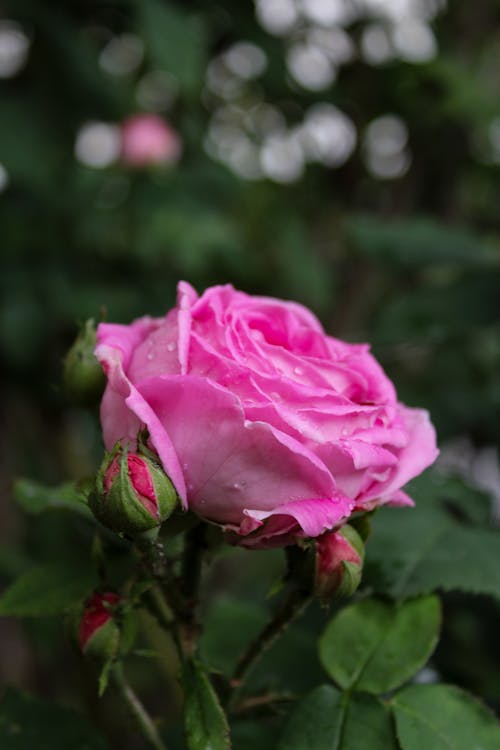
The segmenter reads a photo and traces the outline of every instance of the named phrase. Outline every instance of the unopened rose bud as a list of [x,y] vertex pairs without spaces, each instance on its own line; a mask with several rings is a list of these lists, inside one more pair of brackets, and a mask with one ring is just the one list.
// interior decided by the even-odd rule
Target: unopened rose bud
[[94,593],[86,603],[79,626],[78,635],[79,646],[83,653],[103,660],[117,653],[120,631],[112,613],[121,599],[117,594],[110,592],[105,593]]
[[82,327],[76,339],[66,355],[64,362],[64,384],[69,397],[78,404],[85,405],[92,405],[98,402],[102,395],[105,384],[105,378],[101,367],[94,354],[96,343],[96,330],[94,320],[90,318]]
[[175,164],[180,157],[182,149],[179,135],[164,119],[154,114],[139,114],[130,117],[121,126],[121,157],[124,164],[131,167],[144,167],[161,164]]
[[326,602],[334,597],[344,597],[351,596],[357,589],[361,579],[364,556],[364,546],[361,537],[351,526],[346,525],[338,531],[325,533],[316,539],[316,565],[314,591],[315,595],[322,601]]
[[96,488],[89,500],[90,506],[97,517],[103,524],[116,531],[135,535],[157,527],[171,515],[177,506],[178,498],[174,487],[160,465],[149,455],[145,455],[141,452],[130,452],[118,445],[112,453],[106,457],[97,475]]

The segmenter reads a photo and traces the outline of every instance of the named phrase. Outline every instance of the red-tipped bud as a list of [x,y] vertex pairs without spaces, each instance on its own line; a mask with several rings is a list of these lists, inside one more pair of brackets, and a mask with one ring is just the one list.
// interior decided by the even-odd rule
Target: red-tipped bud
[[111,592],[94,593],[86,603],[80,623],[78,633],[79,644],[83,653],[102,658],[106,658],[117,651],[119,636],[119,630],[113,615],[115,609],[121,598],[116,594]]
[[166,474],[148,451],[146,455],[140,447],[138,452],[130,453],[118,444],[112,454],[106,457],[97,476],[96,489],[89,499],[90,506],[95,514],[103,524],[116,531],[131,534],[141,533],[157,527],[170,516],[177,506],[178,499],[175,489]]
[[341,597],[350,596],[356,591],[361,579],[364,556],[364,546],[361,537],[351,526],[346,525],[338,531],[325,533],[316,539],[316,563],[314,592],[319,599],[325,602],[334,597]]

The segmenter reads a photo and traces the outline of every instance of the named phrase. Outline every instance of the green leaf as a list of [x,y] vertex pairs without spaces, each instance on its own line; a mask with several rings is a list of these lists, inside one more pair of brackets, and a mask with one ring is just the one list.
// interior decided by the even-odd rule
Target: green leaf
[[20,576],[2,595],[0,599],[0,616],[46,616],[60,614],[73,605],[83,601],[97,584],[97,579],[91,570],[76,571],[71,567],[54,564],[50,564],[34,568]]
[[402,690],[391,700],[396,720],[397,733],[402,750],[421,750],[425,748],[432,750],[493,750],[500,747],[500,724],[494,715],[476,699],[457,687],[444,685],[413,685]]
[[185,693],[184,720],[188,750],[227,750],[231,748],[228,723],[226,717],[206,672],[200,663],[195,661],[191,661],[186,664],[183,674],[183,682]]
[[364,694],[355,694],[350,697],[347,693],[343,694],[331,686],[324,685],[317,688],[304,698],[292,712],[278,746],[278,750],[345,750],[396,750],[396,742],[388,711],[377,698]]
[[436,596],[428,596],[398,604],[385,602],[374,599],[367,599],[344,608],[331,620],[319,641],[319,654],[321,663],[332,678],[344,689],[354,688],[376,694],[387,692],[397,687],[407,680],[425,664],[437,644],[440,624],[440,603]]
[[195,92],[201,84],[205,53],[205,42],[202,28],[198,20],[172,4],[158,0],[145,0],[138,4],[139,14],[139,22],[142,33],[154,61],[159,67],[163,68],[174,76],[182,89],[189,94]]
[[68,482],[56,487],[48,487],[38,482],[27,479],[19,479],[14,486],[14,496],[17,502],[26,513],[38,514],[47,510],[69,510],[91,518],[92,515],[87,506],[85,490],[80,483]]
[[60,748],[67,750],[106,750],[107,745],[92,726],[88,724],[84,718],[71,709],[43,701],[16,691],[9,688],[0,705],[0,747],[5,750],[56,750]]
[[[436,502],[420,502],[417,497],[416,509],[380,509],[373,519],[373,532],[369,542],[363,582],[371,590],[397,598],[403,598],[437,590],[460,590],[465,592],[486,594],[500,597],[500,534],[496,531],[475,525],[468,520],[461,524]],[[459,514],[463,515],[458,506],[464,504],[461,496],[456,504]],[[449,497],[449,503],[453,504],[454,497]],[[471,494],[471,504],[475,499],[475,495]]]
[[481,265],[495,260],[495,253],[485,246],[482,240],[462,227],[451,227],[425,217],[390,221],[376,216],[355,214],[346,218],[345,227],[348,238],[362,254],[376,259],[387,266],[425,266],[429,264],[454,264]]

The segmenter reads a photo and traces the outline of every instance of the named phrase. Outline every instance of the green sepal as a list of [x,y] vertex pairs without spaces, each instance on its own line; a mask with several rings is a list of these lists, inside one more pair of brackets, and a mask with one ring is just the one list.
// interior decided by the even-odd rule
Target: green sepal
[[337,532],[346,539],[358,554],[361,559],[361,566],[357,566],[361,568],[365,557],[365,550],[364,539],[362,535],[352,524],[346,524]]
[[334,596],[338,598],[347,598],[352,596],[358,588],[360,584],[362,576],[362,566],[358,565],[355,563],[342,561],[342,574],[340,584]]
[[88,640],[83,650],[84,655],[104,662],[111,658],[114,659],[118,652],[120,637],[120,630],[115,620],[111,617],[108,621],[95,630]]

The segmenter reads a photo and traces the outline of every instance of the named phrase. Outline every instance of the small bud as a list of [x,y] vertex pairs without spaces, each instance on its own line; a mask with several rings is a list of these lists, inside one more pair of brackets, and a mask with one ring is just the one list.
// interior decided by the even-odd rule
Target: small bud
[[104,593],[94,593],[86,603],[79,626],[78,635],[79,643],[82,653],[104,660],[117,653],[120,633],[118,626],[113,616],[113,611],[121,600],[117,594],[110,592]]
[[63,378],[66,391],[72,400],[81,405],[92,405],[100,400],[105,386],[105,378],[101,367],[94,354],[96,343],[96,330],[94,320],[90,318],[82,327],[76,339],[65,357]]
[[351,526],[346,525],[336,532],[327,532],[316,539],[316,564],[314,593],[321,601],[326,602],[333,597],[347,597],[352,595],[358,587],[361,579],[364,556],[364,546],[361,537]]
[[90,495],[89,504],[94,513],[102,523],[115,531],[134,535],[156,528],[172,514],[178,503],[176,491],[168,477],[149,451],[142,452],[141,446],[136,453],[130,453],[118,443],[113,452],[106,457],[97,475],[95,491]]

